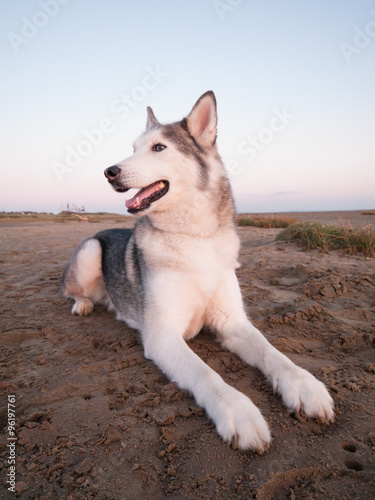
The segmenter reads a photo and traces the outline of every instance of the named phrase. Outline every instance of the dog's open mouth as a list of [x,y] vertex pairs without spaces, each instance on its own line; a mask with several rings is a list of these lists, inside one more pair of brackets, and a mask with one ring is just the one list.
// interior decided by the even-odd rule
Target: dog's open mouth
[[169,182],[165,180],[160,180],[146,187],[141,189],[134,197],[126,201],[125,205],[129,213],[134,213],[145,210],[150,207],[152,203],[158,200],[164,196],[168,192],[169,188]]

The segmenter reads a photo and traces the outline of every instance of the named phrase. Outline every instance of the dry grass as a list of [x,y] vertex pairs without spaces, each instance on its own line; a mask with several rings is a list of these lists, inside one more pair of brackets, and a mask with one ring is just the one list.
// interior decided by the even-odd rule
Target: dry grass
[[366,257],[375,257],[375,231],[370,228],[364,228],[356,230],[345,227],[330,226],[317,223],[297,223],[288,227],[277,236],[277,239],[294,243],[306,249],[319,249],[325,252],[330,250],[341,249],[346,250],[351,256],[361,252]]
[[292,224],[296,223],[296,219],[289,217],[277,217],[272,215],[268,216],[257,216],[241,215],[237,215],[236,218],[237,223],[239,226],[265,228],[286,228]]

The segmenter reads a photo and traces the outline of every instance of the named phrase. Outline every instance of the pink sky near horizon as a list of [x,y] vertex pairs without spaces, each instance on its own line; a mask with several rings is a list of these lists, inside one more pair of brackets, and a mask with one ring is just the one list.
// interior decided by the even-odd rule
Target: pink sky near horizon
[[[56,4],[56,14],[48,18],[25,42],[15,47],[14,37],[25,35],[25,22],[41,22],[41,4],[22,1],[6,4],[0,24],[3,42],[0,47],[4,71],[2,101],[2,181],[0,187],[0,211],[27,210],[58,212],[66,203],[85,205],[88,211],[105,211],[125,213],[124,198],[111,190],[103,176],[104,169],[131,154],[133,141],[145,128],[146,106],[151,106],[161,122],[176,121],[187,115],[200,95],[210,89],[215,91],[218,103],[218,149],[229,171],[238,211],[267,212],[318,210],[375,209],[375,203],[375,64],[375,8],[371,0],[335,0],[331,2],[287,0],[283,5],[274,0],[267,3],[241,2],[219,12],[213,2],[204,3],[197,0],[185,4],[165,0],[128,5],[118,0]],[[54,169],[56,163],[67,165],[67,151],[83,149],[90,137],[89,154],[82,154],[79,163],[59,179]],[[102,126],[102,137],[94,134]]]

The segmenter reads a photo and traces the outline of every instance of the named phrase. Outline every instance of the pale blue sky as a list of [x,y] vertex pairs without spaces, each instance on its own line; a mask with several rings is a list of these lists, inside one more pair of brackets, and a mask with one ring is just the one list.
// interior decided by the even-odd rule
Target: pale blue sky
[[[217,97],[219,118],[218,141],[219,150],[229,170],[238,210],[256,212],[269,211],[362,209],[375,207],[375,1],[365,0],[243,0],[146,0],[142,1],[98,0],[2,0],[1,4],[0,51],[2,66],[1,121],[1,165],[0,210],[58,211],[67,203],[84,205],[88,211],[109,211],[125,213],[124,196],[114,193],[104,180],[103,169],[130,155],[132,142],[145,128],[146,106],[150,105],[161,122],[178,120],[187,114],[199,96],[207,90],[213,90]],[[105,130],[101,135],[88,133],[99,127]]]

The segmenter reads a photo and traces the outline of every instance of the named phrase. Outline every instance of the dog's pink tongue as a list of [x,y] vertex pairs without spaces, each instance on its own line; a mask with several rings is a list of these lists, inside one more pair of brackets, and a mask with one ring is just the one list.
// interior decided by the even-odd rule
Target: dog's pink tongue
[[134,205],[138,197],[138,201],[137,205],[141,204],[140,203],[139,197],[139,193],[137,193],[134,197],[128,200],[126,200],[125,204],[126,208],[128,208],[132,207],[133,203]]
[[155,192],[163,188],[164,187],[164,183],[162,182],[158,182],[148,187],[143,190],[141,190],[132,198],[126,201],[125,204],[126,208],[135,208],[139,206],[143,200],[149,197]]

